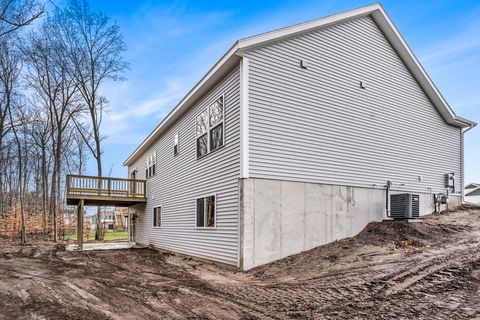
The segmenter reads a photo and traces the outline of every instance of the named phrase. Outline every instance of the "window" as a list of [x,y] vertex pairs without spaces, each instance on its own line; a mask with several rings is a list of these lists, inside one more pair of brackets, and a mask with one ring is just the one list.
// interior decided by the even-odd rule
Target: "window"
[[198,115],[196,119],[197,154],[197,159],[223,146],[224,142],[224,106],[223,95],[213,103],[205,110]]
[[174,156],[176,156],[177,155],[179,151],[178,147],[179,139],[178,132],[176,135],[175,133],[174,140]]
[[223,96],[216,101],[209,107],[209,117],[210,139],[210,151],[215,150],[223,145]]
[[146,164],[146,178],[149,178],[155,175],[156,173],[156,151],[155,151],[147,157]]
[[196,227],[215,227],[215,212],[216,208],[215,203],[215,196],[209,196],[205,197],[199,198],[196,201]]
[[207,138],[207,110],[205,110],[198,115],[196,119],[196,125],[197,147],[197,158],[201,157],[207,154],[208,153]]
[[157,207],[154,207],[153,210],[153,226],[156,227],[161,227],[161,206]]

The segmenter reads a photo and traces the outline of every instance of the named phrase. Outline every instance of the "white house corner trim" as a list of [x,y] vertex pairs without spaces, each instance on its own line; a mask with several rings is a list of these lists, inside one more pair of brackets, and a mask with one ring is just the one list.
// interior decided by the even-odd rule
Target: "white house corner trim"
[[249,58],[243,56],[240,62],[240,111],[240,171],[240,178],[249,178]]

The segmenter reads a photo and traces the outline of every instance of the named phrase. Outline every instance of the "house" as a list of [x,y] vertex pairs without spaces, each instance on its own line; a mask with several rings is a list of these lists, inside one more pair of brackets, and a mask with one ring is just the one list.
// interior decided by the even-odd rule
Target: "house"
[[474,204],[480,205],[480,183],[470,183],[472,184],[468,184],[465,188],[465,202],[469,203]]
[[[120,231],[128,229],[128,208],[114,208],[110,210],[103,210],[101,213],[101,223],[105,230],[116,230]],[[97,221],[96,215],[92,215],[86,218],[91,224],[94,230],[96,227],[96,219]]]
[[[390,193],[414,193],[419,195],[420,215],[434,212],[433,194],[448,193],[450,207],[461,204],[463,180],[463,134],[476,123],[457,116],[431,81],[379,3],[350,11],[238,40],[133,152],[124,163],[132,179],[146,179],[146,202],[129,208],[135,222],[132,228],[137,243],[239,266],[245,270],[358,233],[370,222],[387,218],[386,184]],[[444,175],[449,174],[449,186],[445,186]]]

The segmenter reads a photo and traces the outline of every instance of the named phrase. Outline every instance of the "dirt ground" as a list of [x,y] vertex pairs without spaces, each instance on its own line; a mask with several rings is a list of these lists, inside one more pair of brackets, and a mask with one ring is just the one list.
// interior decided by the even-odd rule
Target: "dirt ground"
[[0,319],[259,319],[463,319],[480,318],[480,209],[465,208],[459,211],[432,215],[424,219],[422,223],[388,222],[371,224],[356,237],[343,240],[243,273],[231,268],[178,255],[146,249],[88,252],[65,252],[62,245],[42,245],[20,246],[4,244],[0,248]]

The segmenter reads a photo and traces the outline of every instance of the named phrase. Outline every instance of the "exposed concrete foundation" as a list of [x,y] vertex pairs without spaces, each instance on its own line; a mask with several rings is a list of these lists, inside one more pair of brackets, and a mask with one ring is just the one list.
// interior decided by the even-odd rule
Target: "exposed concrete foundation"
[[[252,178],[241,180],[241,215],[242,219],[241,250],[241,268],[245,270],[264,264],[344,238],[352,236],[358,233],[370,222],[383,220],[386,216],[386,194],[384,189],[376,188],[365,188],[286,181]],[[429,193],[420,194],[420,214],[424,215],[433,212],[434,208]],[[449,206],[453,207],[461,204],[460,197],[451,197]]]

